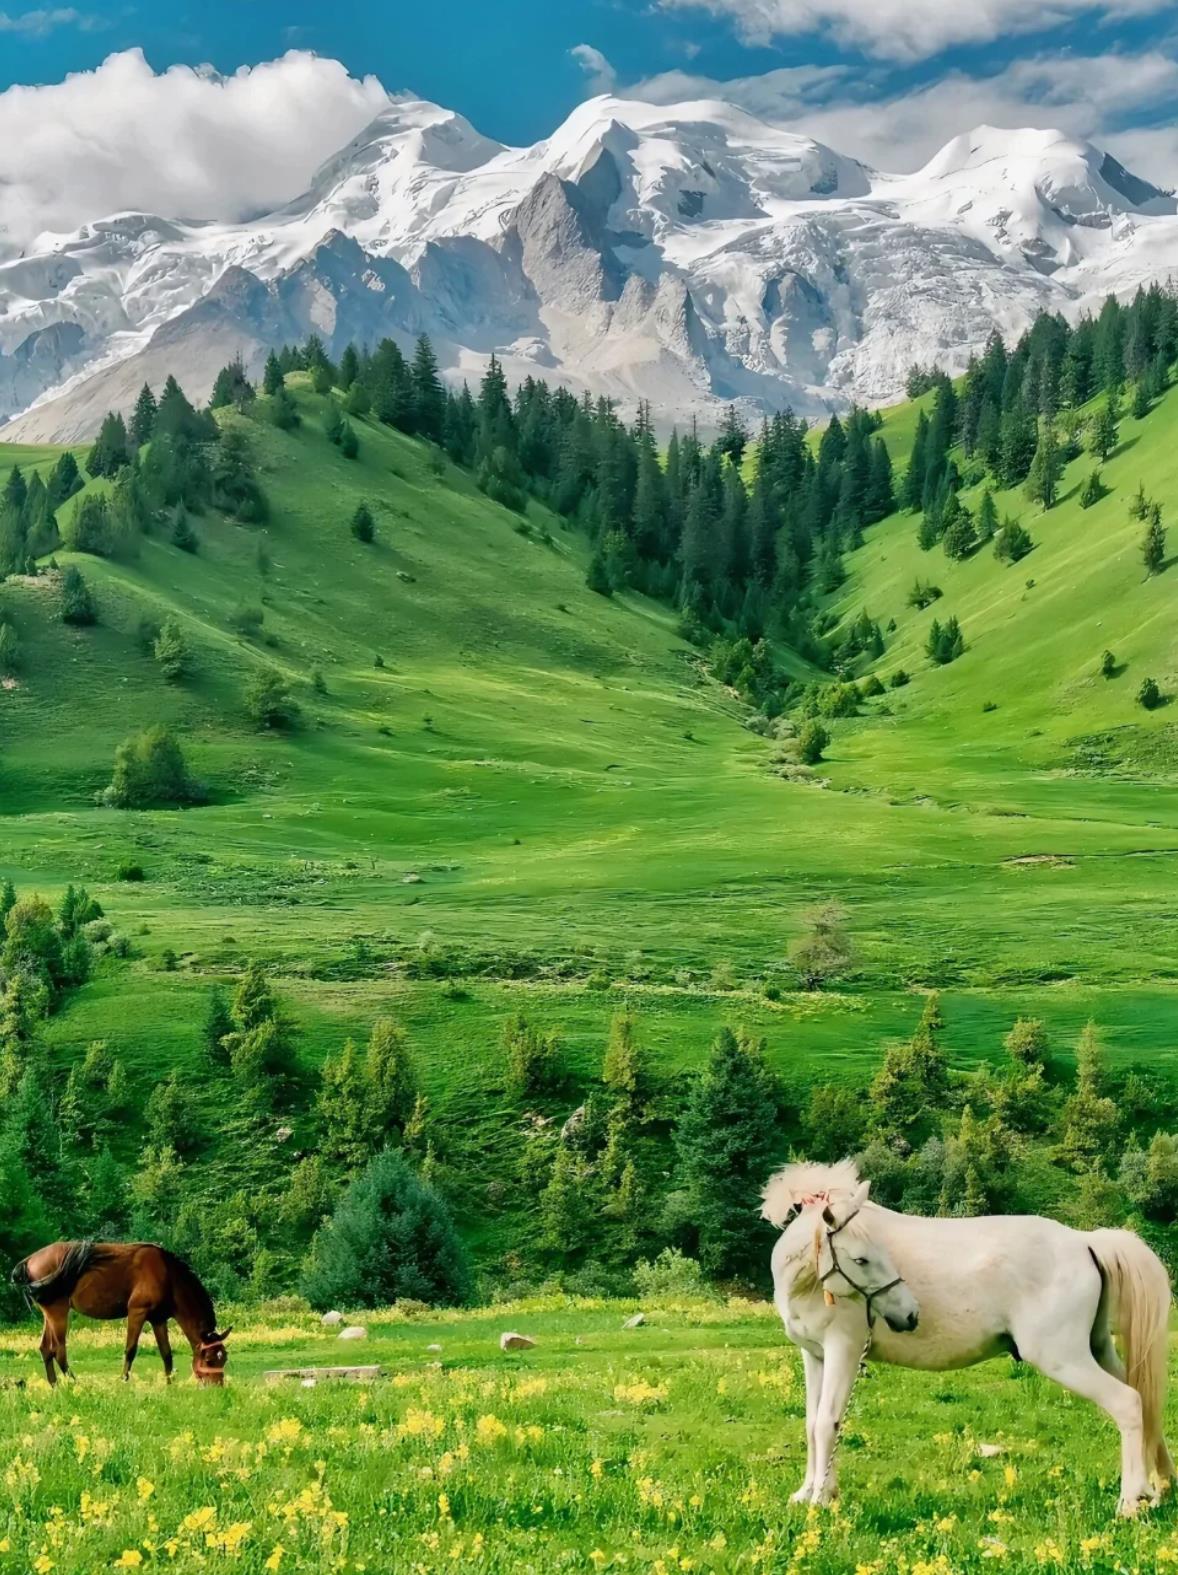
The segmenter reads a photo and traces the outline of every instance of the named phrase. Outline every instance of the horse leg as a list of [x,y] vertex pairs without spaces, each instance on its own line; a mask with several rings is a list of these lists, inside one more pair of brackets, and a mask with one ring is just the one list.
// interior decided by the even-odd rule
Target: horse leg
[[142,1330],[147,1318],[147,1307],[132,1305],[128,1312],[124,1364],[122,1376],[124,1381],[129,1381],[132,1365],[135,1359]]
[[46,1379],[50,1386],[54,1386],[57,1381],[57,1375],[54,1363],[54,1355],[56,1347],[56,1343],[47,1314],[43,1312],[43,1329],[40,1345],[40,1350],[45,1369]]
[[153,1321],[152,1326],[156,1341],[164,1368],[166,1383],[170,1384],[172,1376],[174,1364],[168,1329],[167,1319]]
[[859,1366],[860,1347],[837,1338],[824,1347],[822,1386],[815,1414],[813,1479],[811,1502],[824,1505],[837,1497],[838,1489],[834,1455],[842,1422]]
[[68,1303],[62,1311],[55,1332],[56,1337],[55,1358],[63,1376],[69,1377],[73,1376],[68,1364],[67,1351],[67,1337],[70,1315],[70,1309]]
[[1056,1349],[1030,1350],[1019,1340],[1019,1350],[1024,1359],[1072,1392],[1092,1401],[1107,1413],[1120,1430],[1122,1445],[1121,1457],[1122,1479],[1118,1510],[1121,1515],[1132,1515],[1142,1500],[1157,1500],[1151,1488],[1145,1454],[1142,1403],[1138,1393],[1107,1367],[1108,1354],[1102,1350],[1105,1362],[1098,1360],[1085,1341],[1084,1348],[1067,1355]]
[[803,1349],[802,1355],[806,1392],[806,1433],[807,1455],[806,1473],[803,1484],[791,1497],[791,1502],[800,1503],[809,1502],[813,1494],[814,1482],[815,1442],[814,1430],[817,1411],[822,1389],[824,1365],[822,1359]]

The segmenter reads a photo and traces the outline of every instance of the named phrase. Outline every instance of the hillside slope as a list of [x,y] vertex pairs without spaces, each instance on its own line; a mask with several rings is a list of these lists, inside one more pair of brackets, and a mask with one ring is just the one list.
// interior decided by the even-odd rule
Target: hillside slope
[[[1157,410],[1107,469],[1114,495],[1086,515],[1065,504],[1032,531],[1040,545],[1018,570],[984,557],[936,572],[972,646],[954,667],[934,672],[918,653],[928,620],[902,605],[921,556],[910,517],[886,520],[853,556],[841,605],[899,623],[882,667],[910,666],[913,684],[836,729],[828,763],[799,770],[790,747],[750,731],[743,706],[707,678],[665,609],[628,595],[605,599],[585,588],[586,544],[533,503],[521,522],[409,438],[360,420],[360,458],[348,462],[323,434],[325,400],[299,388],[300,430],[246,422],[272,509],[264,530],[200,516],[195,557],[152,535],[132,563],[77,558],[100,603],[100,626],[74,632],[58,622],[53,577],[0,584],[0,614],[16,624],[25,656],[17,686],[0,691],[0,876],[56,899],[69,881],[84,881],[133,945],[129,962],[107,960],[46,1027],[61,1066],[107,1038],[127,1065],[135,1111],[167,1070],[190,1076],[209,1130],[216,1130],[223,1093],[203,1069],[200,1027],[210,987],[259,956],[272,968],[306,1071],[386,1012],[406,1025],[449,1157],[473,1183],[461,1211],[473,1239],[503,1246],[519,1226],[502,1191],[518,1144],[519,1102],[504,1086],[502,1026],[516,1012],[560,1034],[573,1087],[598,1071],[610,1014],[628,1003],[661,1077],[697,1067],[720,1024],[744,1023],[767,1036],[769,1057],[799,1099],[815,1078],[864,1075],[886,1044],[911,1031],[929,987],[943,989],[950,1054],[959,1066],[993,1054],[1015,1015],[1044,1016],[1061,1051],[1094,1016],[1118,1061],[1172,1055],[1178,1018],[1169,927],[1177,918],[1178,816],[1149,758],[1126,760],[1120,773],[1079,774],[1066,741],[1119,722],[1162,747],[1167,714],[1144,719],[1131,702],[1138,666],[1172,672],[1168,576],[1142,587],[1122,504],[1148,454],[1147,486],[1174,486],[1166,441],[1177,406]],[[94,805],[120,738],[161,718],[174,727],[212,800],[196,810],[128,813]],[[860,959],[850,990],[799,994],[785,957],[816,901],[843,902]],[[291,733],[258,733],[244,714],[243,687],[259,665],[285,674],[303,709]],[[191,678],[169,685],[136,639],[140,621],[179,620],[194,654]],[[205,1177],[238,1186],[243,1158],[214,1143]],[[1134,666],[1108,685],[1092,676],[1104,642]],[[360,500],[373,507],[377,543],[355,542],[347,525]],[[234,614],[255,606],[265,617],[257,640],[233,632]],[[115,1137],[127,1159],[142,1141],[135,1117]],[[115,878],[127,860],[143,866],[142,884]]]

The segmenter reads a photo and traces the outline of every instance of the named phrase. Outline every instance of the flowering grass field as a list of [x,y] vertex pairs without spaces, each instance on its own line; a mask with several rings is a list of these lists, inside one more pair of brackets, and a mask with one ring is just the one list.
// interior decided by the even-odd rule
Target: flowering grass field
[[[647,1307],[647,1326],[623,1331],[631,1304],[553,1300],[419,1320],[373,1315],[365,1345],[338,1345],[307,1315],[282,1315],[238,1330],[231,1382],[223,1391],[198,1390],[189,1378],[165,1390],[154,1351],[145,1345],[131,1386],[118,1382],[121,1334],[113,1327],[74,1333],[77,1380],[50,1393],[39,1373],[32,1326],[0,1336],[0,1572],[75,1575],[108,1569],[238,1571],[602,1571],[768,1571],[932,1575],[994,1567],[1146,1571],[1178,1564],[1178,1515],[1170,1503],[1134,1524],[1115,1521],[1117,1447],[1111,1427],[1089,1407],[1004,1361],[960,1376],[875,1372],[857,1388],[841,1453],[843,1506],[819,1513],[787,1503],[802,1474],[803,1399],[800,1365],[769,1308],[741,1303]],[[364,1385],[265,1385],[264,1368],[344,1361],[381,1362],[387,1376]],[[504,1355],[496,1342],[507,1327],[535,1335],[535,1350]]]

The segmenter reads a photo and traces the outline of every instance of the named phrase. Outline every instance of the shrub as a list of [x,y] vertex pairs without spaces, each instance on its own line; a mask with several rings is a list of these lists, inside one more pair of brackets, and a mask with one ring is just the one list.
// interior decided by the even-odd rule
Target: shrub
[[143,882],[146,877],[142,865],[137,862],[124,860],[116,868],[116,879],[123,882],[136,883]]
[[1153,710],[1159,708],[1163,702],[1163,697],[1157,682],[1150,676],[1143,681],[1137,693],[1137,703],[1147,710]]
[[257,606],[240,606],[230,613],[227,620],[229,627],[235,632],[246,638],[256,638],[262,628],[264,621],[264,610]]
[[1116,675],[1117,667],[1115,655],[1111,650],[1105,650],[1101,658],[1100,669],[1101,675],[1106,679],[1111,679]]
[[299,714],[299,706],[291,694],[285,678],[274,669],[261,669],[252,676],[247,684],[244,699],[247,713],[256,726],[263,729],[284,729],[293,725]]
[[711,1294],[705,1284],[700,1264],[674,1247],[665,1247],[654,1260],[640,1260],[633,1270],[636,1290],[641,1298],[670,1298],[697,1299]]
[[357,507],[353,515],[350,525],[351,534],[357,540],[366,544],[373,542],[375,538],[375,524],[371,511],[366,503],[361,502]]
[[189,665],[189,651],[178,623],[173,619],[169,619],[163,625],[153,644],[153,654],[165,679],[169,682],[177,682],[185,676]]
[[124,740],[116,750],[112,781],[101,796],[103,802],[112,807],[134,809],[199,802],[201,794],[188,774],[180,745],[167,728],[158,724]]
[[317,1311],[334,1306],[377,1307],[407,1299],[433,1304],[462,1305],[471,1294],[471,1274],[465,1250],[456,1232],[447,1205],[433,1188],[422,1181],[399,1152],[386,1150],[374,1158],[344,1194],[331,1219],[314,1235],[302,1291]]
[[100,556],[110,555],[113,544],[113,530],[107,497],[100,493],[91,493],[81,499],[79,503],[65,523],[63,537],[66,546],[72,550]]
[[907,686],[910,682],[910,676],[905,669],[897,669],[891,676],[889,680],[890,687],[897,689]]
[[831,740],[830,733],[820,721],[812,718],[804,726],[799,737],[798,746],[799,759],[806,765],[816,765],[822,760]]

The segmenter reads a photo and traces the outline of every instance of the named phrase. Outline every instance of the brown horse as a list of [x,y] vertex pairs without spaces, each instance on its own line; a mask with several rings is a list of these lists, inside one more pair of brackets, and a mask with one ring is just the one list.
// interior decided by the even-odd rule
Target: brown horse
[[194,1271],[177,1256],[158,1246],[142,1243],[123,1244],[86,1242],[58,1242],[38,1250],[15,1267],[10,1279],[43,1314],[44,1325],[40,1348],[49,1384],[56,1383],[55,1363],[69,1377],[66,1340],[71,1308],[97,1320],[127,1319],[123,1379],[129,1379],[144,1324],[151,1323],[169,1383],[174,1366],[167,1322],[175,1317],[193,1350],[193,1373],[201,1384],[222,1385],[227,1357],[225,1341],[231,1330],[218,1332],[212,1299]]

